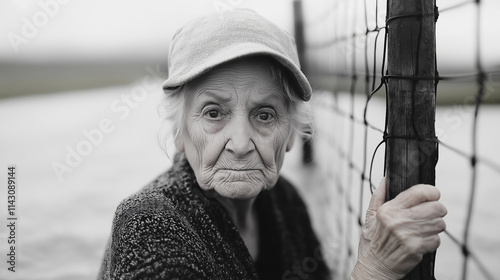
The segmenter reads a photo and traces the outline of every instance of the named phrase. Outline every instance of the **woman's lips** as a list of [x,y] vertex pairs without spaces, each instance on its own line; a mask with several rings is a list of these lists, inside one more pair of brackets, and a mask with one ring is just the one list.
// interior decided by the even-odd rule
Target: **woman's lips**
[[219,169],[214,176],[221,180],[226,182],[233,181],[231,182],[240,181],[247,181],[255,179],[261,176],[261,171],[257,169]]
[[259,169],[230,169],[226,168],[224,169],[220,169],[218,170],[225,171],[235,171],[239,172],[238,171],[242,172],[247,171],[259,171]]

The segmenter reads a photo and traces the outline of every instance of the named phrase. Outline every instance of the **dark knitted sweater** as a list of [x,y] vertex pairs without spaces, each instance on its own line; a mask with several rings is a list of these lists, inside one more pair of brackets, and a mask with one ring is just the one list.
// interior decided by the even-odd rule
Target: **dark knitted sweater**
[[311,227],[309,218],[304,204],[291,184],[280,177],[275,187],[268,191],[261,192],[256,200],[256,204],[261,234],[258,261],[254,263],[238,231],[226,211],[216,199],[207,197],[197,184],[193,171],[183,155],[178,154],[171,169],[157,178],[137,193],[126,199],[120,204],[116,211],[111,233],[98,279],[265,279],[328,279],[328,271],[321,257],[320,247]]

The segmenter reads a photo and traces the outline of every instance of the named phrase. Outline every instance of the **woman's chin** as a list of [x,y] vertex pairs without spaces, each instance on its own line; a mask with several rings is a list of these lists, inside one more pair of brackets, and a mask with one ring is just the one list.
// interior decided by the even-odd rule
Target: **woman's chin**
[[250,182],[238,181],[236,182],[226,182],[219,184],[214,187],[214,190],[222,197],[230,199],[241,200],[250,199],[256,197],[265,187],[261,184],[255,184],[255,182]]

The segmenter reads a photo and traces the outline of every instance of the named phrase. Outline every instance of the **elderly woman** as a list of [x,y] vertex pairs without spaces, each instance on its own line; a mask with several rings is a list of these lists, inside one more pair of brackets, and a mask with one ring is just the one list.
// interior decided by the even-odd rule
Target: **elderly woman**
[[[173,139],[178,151],[171,169],[121,203],[117,210],[99,279],[331,279],[323,259],[319,244],[312,229],[305,205],[292,185],[279,174],[286,152],[292,149],[296,134],[305,135],[311,130],[311,116],[305,102],[311,98],[311,87],[301,71],[293,38],[273,24],[250,10],[235,10],[198,19],[187,24],[174,35],[170,50],[169,77],[163,84],[169,106],[169,117],[173,122]],[[385,189],[383,182],[373,196],[360,243],[358,261],[351,275],[351,279],[400,279],[417,264],[425,253],[434,251],[439,245],[438,234],[446,228],[442,219],[447,210],[438,202],[439,192],[432,186],[418,185],[402,193],[394,200],[384,203]],[[301,267],[303,261],[311,257],[318,261],[315,266]]]

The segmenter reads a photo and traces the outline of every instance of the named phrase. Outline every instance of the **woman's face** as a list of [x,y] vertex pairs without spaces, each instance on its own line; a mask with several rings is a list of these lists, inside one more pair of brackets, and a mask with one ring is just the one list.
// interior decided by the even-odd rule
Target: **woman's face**
[[223,197],[233,199],[246,199],[254,197],[262,190],[272,188],[277,181],[285,154],[293,145],[293,137],[291,121],[289,117],[286,102],[286,94],[280,93],[284,90],[271,78],[266,67],[258,61],[245,59],[233,62],[214,69],[201,78],[187,86],[185,94],[188,94],[185,109],[185,119],[183,132],[176,140],[177,148],[185,153],[201,188],[208,191],[212,190]]

